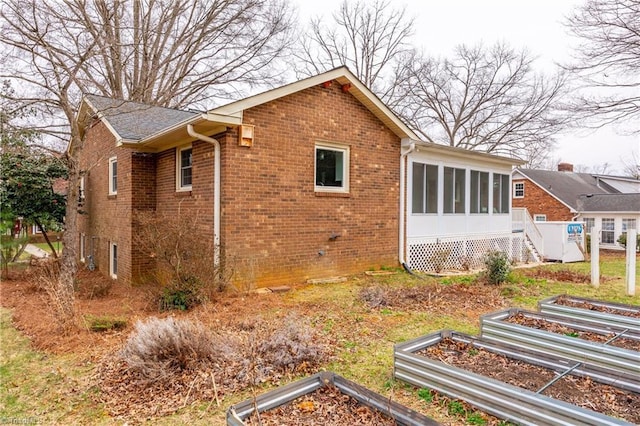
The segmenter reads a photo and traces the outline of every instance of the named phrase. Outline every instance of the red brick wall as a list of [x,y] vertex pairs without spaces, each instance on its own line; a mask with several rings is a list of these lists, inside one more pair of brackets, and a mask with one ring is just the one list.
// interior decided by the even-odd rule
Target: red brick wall
[[[86,255],[91,254],[93,240],[93,251],[94,259],[98,269],[105,274],[109,275],[109,246],[111,242],[117,244],[118,250],[118,279],[127,282],[132,279],[131,270],[131,222],[132,154],[131,150],[123,148],[117,148],[114,138],[104,124],[98,123],[89,129],[83,147],[80,157],[80,166],[85,174],[85,201],[82,209],[85,213],[80,215],[78,223],[80,233],[86,233]],[[108,195],[108,165],[109,157],[117,156],[118,166],[118,182],[117,195]]]
[[[351,95],[342,92],[338,83],[329,88],[315,87],[251,109],[244,112],[244,123],[255,125],[254,147],[239,147],[235,130],[216,136],[221,145],[222,196],[221,239],[228,261],[234,266],[236,284],[243,286],[264,286],[357,272],[372,266],[397,265],[397,242],[400,140]],[[193,142],[193,184],[191,193],[175,192],[176,149],[171,149],[158,154],[157,191],[157,210],[163,212],[192,211],[200,215],[202,228],[197,231],[205,238],[213,238],[213,146],[204,142]],[[341,143],[350,146],[350,193],[346,196],[314,193],[314,165],[315,145],[317,141]],[[332,233],[341,234],[335,241],[328,240]]]
[[[398,241],[399,177],[400,140],[358,101],[335,82],[329,89],[317,86],[245,111],[243,122],[255,125],[254,147],[239,147],[235,129],[216,137],[221,143],[222,198],[221,239],[228,260],[234,266],[236,284],[242,286],[266,286],[353,273],[383,265],[397,265]],[[85,208],[89,214],[81,219],[81,227],[88,235],[100,235],[100,246],[96,250],[98,266],[108,274],[108,240],[117,241],[119,252],[119,279],[133,280],[151,265],[131,247],[132,211],[155,209],[163,214],[176,214],[180,211],[198,215],[200,226],[196,231],[204,238],[213,238],[214,147],[209,142],[193,141],[193,177],[192,192],[176,192],[176,148],[152,155],[134,154],[123,148],[115,148],[114,138],[101,123],[91,129],[85,148],[83,167],[91,165],[85,185],[88,190]],[[350,194],[319,194],[314,191],[315,142],[333,142],[350,147]],[[108,157],[118,154],[119,184],[117,197],[107,197]],[[328,238],[334,233],[340,236],[334,240]]]
[[[235,132],[222,141],[223,183],[222,239],[229,259],[236,264],[238,280],[264,285],[333,276],[360,271],[372,266],[397,264],[398,242],[399,172],[400,140],[350,94],[342,92],[340,85],[335,82],[330,88],[314,87],[245,111],[243,122],[255,125],[255,140],[252,148],[239,146]],[[315,143],[322,141],[348,145],[350,149],[350,190],[348,196],[314,193],[314,172]],[[332,241],[328,238],[334,233],[341,235]]]
[[569,208],[547,192],[528,179],[514,179],[512,183],[520,182],[524,182],[524,198],[515,198],[515,193],[512,202],[513,207],[518,208],[527,208],[532,218],[536,215],[546,215],[546,221],[570,221],[574,215],[571,213]]

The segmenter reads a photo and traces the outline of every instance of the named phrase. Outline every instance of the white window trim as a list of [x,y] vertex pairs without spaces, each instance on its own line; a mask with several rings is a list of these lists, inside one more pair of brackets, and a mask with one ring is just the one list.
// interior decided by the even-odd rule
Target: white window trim
[[117,272],[116,270],[114,274],[114,246],[116,250],[116,252],[115,264],[117,265],[117,244],[112,242],[110,242],[109,247],[109,273],[111,278],[113,279],[117,279]]
[[[545,222],[547,221],[547,217],[546,214],[535,214],[534,217],[534,222]],[[539,219],[540,218],[542,219]]]
[[85,243],[86,245],[85,238],[86,238],[85,233],[80,233],[80,239],[79,243],[80,247],[79,246],[80,256],[80,260],[83,264],[85,261],[85,250],[86,252]]
[[[190,149],[192,150],[192,144],[189,144],[176,148],[176,191],[181,192],[192,191],[192,185],[182,185],[181,162],[181,155],[182,151]],[[192,180],[193,182],[193,160],[192,163]],[[192,160],[193,158],[193,150],[192,152]]]
[[[313,163],[314,167],[313,178],[315,192],[336,193],[349,193],[350,179],[350,146],[325,142],[316,142],[314,148],[314,159]],[[340,151],[344,153],[343,170],[343,187],[337,187],[319,186],[315,184],[316,180],[316,167],[317,161],[316,157],[318,149],[325,149],[329,150]]]
[[113,184],[113,164],[115,163],[117,168],[117,157],[111,157],[108,161],[108,194],[111,195],[117,195],[117,174],[116,177],[116,187],[114,191]]
[[[513,198],[524,198],[525,191],[524,190],[524,182],[513,182]],[[522,187],[522,195],[518,196],[517,193],[518,192],[517,188],[520,184]]]

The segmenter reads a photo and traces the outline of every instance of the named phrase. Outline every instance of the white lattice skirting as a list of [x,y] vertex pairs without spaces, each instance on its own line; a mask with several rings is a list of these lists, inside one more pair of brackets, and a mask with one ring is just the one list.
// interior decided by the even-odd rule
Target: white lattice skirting
[[479,268],[484,266],[483,259],[485,254],[490,251],[504,251],[513,263],[518,263],[530,261],[530,253],[524,241],[522,233],[501,233],[499,234],[484,234],[446,237],[408,238],[408,266],[413,270],[425,272],[440,272],[446,270],[465,270]]

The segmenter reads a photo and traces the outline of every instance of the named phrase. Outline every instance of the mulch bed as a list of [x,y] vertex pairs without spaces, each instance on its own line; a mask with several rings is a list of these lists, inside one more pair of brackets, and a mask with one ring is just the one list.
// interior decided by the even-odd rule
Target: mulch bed
[[[564,335],[600,343],[605,343],[617,335],[615,334],[602,334],[575,329],[555,322],[549,321],[539,318],[532,317],[519,313],[509,317],[506,321],[511,323]],[[609,345],[640,352],[640,340],[629,338],[622,336],[609,343]]]
[[640,318],[640,307],[635,311],[624,310],[613,307],[594,304],[584,301],[571,300],[570,298],[561,297],[555,300],[555,304],[589,310],[625,316],[631,317]]
[[377,425],[381,426],[396,425],[396,421],[384,413],[361,404],[356,399],[344,394],[335,386],[329,385],[320,388],[313,392],[300,397],[285,405],[258,414],[254,412],[244,423],[248,425],[283,426],[324,425],[342,426],[365,425]]
[[[554,371],[496,354],[469,344],[451,339],[444,339],[440,342],[416,353],[459,368],[535,392],[542,388],[558,374]],[[589,378],[567,375],[546,389],[542,394],[560,400],[588,409],[623,419],[632,423],[640,423],[640,394],[627,391],[593,381]]]

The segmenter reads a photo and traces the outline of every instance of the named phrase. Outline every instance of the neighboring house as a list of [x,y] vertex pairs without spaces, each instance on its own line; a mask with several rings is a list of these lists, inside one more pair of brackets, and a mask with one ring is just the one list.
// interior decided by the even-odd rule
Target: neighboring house
[[[88,95],[83,98],[78,120],[93,119],[86,131],[81,158],[84,215],[79,218],[80,258],[92,254],[96,268],[122,281],[136,281],[151,265],[132,242],[136,211],[151,211],[173,214],[180,212],[197,213],[202,220],[196,232],[222,246],[226,257],[233,260],[236,280],[250,280],[261,286],[354,273],[370,268],[407,263],[411,267],[430,271],[445,264],[461,266],[467,257],[477,260],[487,249],[506,249],[516,258],[522,251],[522,242],[511,233],[510,208],[510,172],[519,161],[421,142],[418,137],[347,69],[343,67],[205,112],[183,111]],[[446,263],[434,264],[434,253],[448,252]]]
[[[572,164],[560,163],[557,171],[522,169],[515,169],[512,178],[514,208],[526,208],[535,221],[584,221],[588,235],[595,225],[602,230],[601,241],[603,247],[618,248],[617,238],[629,228],[636,228],[640,220],[640,183],[637,179],[584,173],[574,173]],[[629,193],[624,193],[620,191],[628,189]]]

